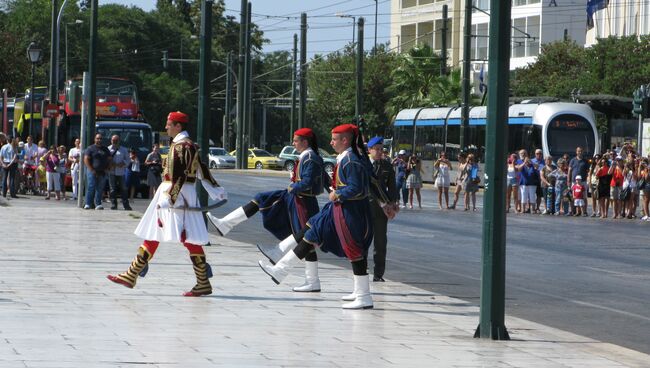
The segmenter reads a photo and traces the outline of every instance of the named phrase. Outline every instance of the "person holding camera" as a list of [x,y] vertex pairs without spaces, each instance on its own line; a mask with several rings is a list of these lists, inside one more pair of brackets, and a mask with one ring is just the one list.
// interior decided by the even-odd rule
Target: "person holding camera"
[[[450,172],[453,168],[449,160],[447,159],[446,152],[441,151],[439,157],[434,163],[434,169],[437,170],[437,174],[435,178],[435,185],[438,190],[438,199],[439,207],[442,211],[442,209],[449,209],[449,198],[450,176]],[[442,198],[444,193],[445,207],[443,208],[442,203]]]
[[608,214],[610,199],[610,185],[612,176],[609,172],[610,168],[609,158],[609,154],[605,154],[602,158],[599,159],[595,170],[596,172],[596,176],[598,179],[598,195],[597,193],[599,208],[600,218],[607,218]]
[[520,174],[520,179],[519,183],[522,208],[523,213],[535,213],[539,211],[536,207],[537,199],[537,184],[540,182],[538,168],[533,163],[526,150],[521,150],[519,153],[520,158],[517,162],[516,168]]
[[161,174],[162,172],[162,158],[159,152],[159,144],[154,144],[152,148],[152,152],[148,154],[145,160],[145,165],[147,168],[147,184],[150,190],[149,193],[149,197],[152,198],[158,187],[162,182]]
[[611,200],[613,201],[614,219],[621,217],[622,204],[625,198],[624,199],[625,194],[623,190],[624,177],[623,173],[624,167],[624,162],[621,156],[616,157],[615,162],[609,169],[609,173],[611,176],[610,186],[611,186],[610,192]]
[[638,184],[639,194],[642,198],[642,205],[643,217],[640,219],[644,221],[649,221],[650,219],[650,172],[648,163],[648,159],[644,158],[640,160],[637,170]]
[[60,157],[56,148],[53,144],[43,157],[45,161],[47,188],[45,199],[49,200],[51,196],[51,192],[54,191],[56,196],[56,200],[60,200],[60,175],[57,170],[60,161]]

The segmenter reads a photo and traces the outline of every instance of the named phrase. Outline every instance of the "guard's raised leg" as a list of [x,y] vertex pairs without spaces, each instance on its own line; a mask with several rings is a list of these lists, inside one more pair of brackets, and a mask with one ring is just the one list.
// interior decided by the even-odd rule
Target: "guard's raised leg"
[[148,270],[148,263],[153,256],[159,244],[157,241],[144,241],[142,245],[139,247],[138,252],[127,271],[116,276],[112,275],[107,275],[107,278],[111,281],[120,284],[129,288],[133,288],[136,284],[138,276],[142,276],[144,277]]

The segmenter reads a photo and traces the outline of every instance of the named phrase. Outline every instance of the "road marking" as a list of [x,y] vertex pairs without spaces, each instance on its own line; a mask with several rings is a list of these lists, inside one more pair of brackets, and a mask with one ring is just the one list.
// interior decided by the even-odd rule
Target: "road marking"
[[[514,285],[510,285],[509,287],[520,291],[527,292],[541,296],[550,297],[575,304],[593,308],[595,309],[599,309],[622,315],[639,319],[650,322],[650,317],[648,317],[634,313],[612,308],[597,304],[582,301],[561,296],[555,294],[532,290],[532,289],[526,287],[522,287]],[[429,267],[416,265],[411,263],[403,262],[388,258],[391,263],[397,263],[412,269],[420,269],[426,271],[434,271],[452,275],[475,281],[480,281],[480,278],[472,277],[465,274]],[[407,249],[407,248],[396,246],[398,248]]]

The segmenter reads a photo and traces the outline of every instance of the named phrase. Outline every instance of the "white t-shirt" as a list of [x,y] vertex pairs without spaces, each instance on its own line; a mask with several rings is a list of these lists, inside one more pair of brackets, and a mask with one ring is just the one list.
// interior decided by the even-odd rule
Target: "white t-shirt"
[[71,166],[71,170],[76,170],[78,167],[78,163],[80,156],[80,149],[74,147],[70,149],[69,152],[68,156],[70,160],[76,159],[77,162],[73,162]]

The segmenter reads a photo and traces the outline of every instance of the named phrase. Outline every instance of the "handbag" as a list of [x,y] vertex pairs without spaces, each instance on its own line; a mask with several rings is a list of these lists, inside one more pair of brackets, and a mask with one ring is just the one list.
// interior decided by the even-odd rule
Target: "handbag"
[[435,182],[436,181],[438,176],[439,176],[439,170],[440,172],[439,168],[434,168],[433,173],[433,182]]
[[645,178],[642,178],[637,181],[637,188],[640,192],[641,191],[645,190],[647,184]]
[[623,200],[628,200],[630,196],[631,192],[630,188],[629,186],[621,190],[620,195],[620,199]]

